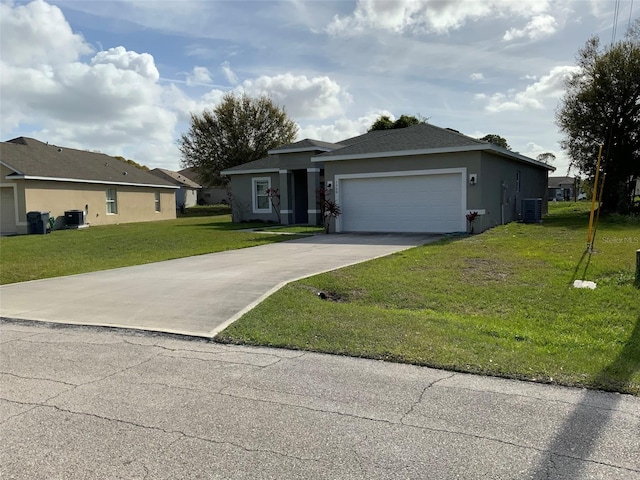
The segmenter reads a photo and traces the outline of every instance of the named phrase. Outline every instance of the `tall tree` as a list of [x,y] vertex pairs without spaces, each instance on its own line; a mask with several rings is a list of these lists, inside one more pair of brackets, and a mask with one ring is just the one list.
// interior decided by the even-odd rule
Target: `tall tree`
[[179,143],[183,167],[194,167],[203,183],[210,185],[224,186],[229,181],[219,173],[225,169],[265,157],[268,151],[281,145],[293,142],[296,136],[298,127],[287,115],[284,109],[275,104],[269,97],[263,96],[254,98],[244,94],[237,96],[228,92],[223,98],[221,103],[212,110],[206,110],[200,115],[191,113],[191,125],[189,131],[181,136]]
[[480,139],[480,140],[488,142],[500,147],[510,150],[511,147],[509,145],[506,139],[496,134],[488,134],[481,138]]
[[427,118],[420,116],[417,117],[404,114],[394,121],[391,120],[389,116],[384,115],[379,117],[371,126],[368,131],[393,129],[404,128],[422,123],[427,123]]
[[624,213],[629,211],[631,199],[630,185],[635,184],[629,180],[640,176],[640,20],[636,20],[625,39],[602,48],[597,36],[589,39],[577,55],[578,70],[566,82],[567,89],[557,113],[557,123],[565,137],[560,144],[570,157],[571,165],[592,180],[595,176],[599,144],[603,145],[603,169],[606,174],[603,196],[603,210]]
[[537,155],[536,159],[541,162],[548,164],[549,164],[553,163],[556,159],[556,157],[553,153],[549,152],[545,152],[538,155]]

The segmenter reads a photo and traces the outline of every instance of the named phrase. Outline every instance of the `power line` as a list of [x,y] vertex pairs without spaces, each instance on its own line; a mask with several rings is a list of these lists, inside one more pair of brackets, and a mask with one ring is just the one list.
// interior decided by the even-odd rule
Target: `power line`
[[630,29],[632,16],[633,6],[633,0],[631,0],[630,7],[628,23],[627,29]]
[[616,0],[616,2],[614,10],[614,16],[612,28],[612,32],[611,45],[613,45],[614,44],[617,30],[617,26],[619,14],[620,6],[620,0]]

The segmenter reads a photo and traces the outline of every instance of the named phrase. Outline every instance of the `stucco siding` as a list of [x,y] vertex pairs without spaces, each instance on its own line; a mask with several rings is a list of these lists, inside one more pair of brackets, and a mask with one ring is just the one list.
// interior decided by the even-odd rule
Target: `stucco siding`
[[319,165],[312,165],[310,161],[310,157],[314,155],[314,152],[308,151],[308,152],[282,153],[279,154],[279,168],[289,170],[305,169],[315,167],[319,167]]
[[280,189],[280,178],[278,173],[256,173],[258,174],[234,175],[230,176],[230,183],[233,194],[231,199],[232,217],[234,222],[239,222],[255,220],[278,222],[278,215],[274,208],[270,206],[269,213],[256,212],[254,208],[253,189],[253,179],[266,178],[270,179],[272,189]]
[[522,200],[526,198],[542,198],[543,206],[543,212],[547,213],[547,170],[498,156],[487,152],[482,152],[482,176],[478,180],[478,185],[482,191],[482,195],[486,204],[490,206],[482,220],[490,223],[491,226],[507,223],[521,219]]
[[[469,174],[474,173],[479,175],[480,165],[480,152],[457,153],[395,157],[338,161],[331,161],[325,162],[325,181],[333,181],[335,188],[336,182],[336,177],[355,174],[370,174],[390,172],[411,172],[429,170],[439,170],[458,169],[462,170],[465,181]],[[484,208],[480,190],[467,186],[464,205],[468,209],[470,205],[479,210]],[[330,192],[330,197],[335,199],[335,189]]]
[[[11,194],[11,204],[6,204],[2,206],[2,226],[0,230],[1,233],[27,233],[26,215],[24,189],[24,181],[18,180],[9,180],[5,178],[14,172],[3,165],[0,165],[0,181],[3,191],[3,205],[7,200],[8,202]],[[10,208],[14,213],[9,213]]]
[[[103,225],[172,219],[176,218],[174,189],[168,189],[149,187],[142,187],[75,183],[67,182],[41,181],[26,180],[25,185],[25,195],[26,211],[50,211],[50,216],[56,219],[56,228],[64,226],[64,212],[70,210],[87,210],[86,222],[92,225]],[[117,196],[117,213],[113,214],[107,213],[106,196],[106,188],[115,188]],[[156,212],[155,199],[156,192],[160,192],[160,211]]]

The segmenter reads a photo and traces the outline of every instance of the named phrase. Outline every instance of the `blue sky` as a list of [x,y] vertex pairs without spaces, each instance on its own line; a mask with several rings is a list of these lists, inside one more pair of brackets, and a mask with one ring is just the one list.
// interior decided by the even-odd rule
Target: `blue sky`
[[[300,127],[299,138],[335,141],[363,133],[379,115],[422,115],[435,125],[453,128],[476,138],[493,132],[506,138],[514,150],[533,157],[542,152],[556,153],[557,175],[566,173],[568,162],[558,144],[561,137],[553,120],[566,78],[574,70],[575,55],[591,35],[598,35],[605,44],[612,40],[616,1],[491,0],[301,1],[36,1],[30,2],[0,2],[0,131],[2,140],[27,135],[49,143],[125,156],[150,167],[181,169],[177,140],[189,127],[189,115],[215,106],[226,91],[271,95]],[[637,18],[640,2],[620,1],[615,39],[622,38],[630,19]]]

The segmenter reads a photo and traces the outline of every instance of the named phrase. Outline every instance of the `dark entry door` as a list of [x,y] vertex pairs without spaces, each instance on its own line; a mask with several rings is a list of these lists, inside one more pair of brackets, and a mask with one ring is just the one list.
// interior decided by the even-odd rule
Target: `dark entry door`
[[294,218],[294,223],[299,224],[308,224],[308,208],[307,185],[307,174],[306,170],[293,170],[294,186],[294,210],[293,214]]

